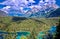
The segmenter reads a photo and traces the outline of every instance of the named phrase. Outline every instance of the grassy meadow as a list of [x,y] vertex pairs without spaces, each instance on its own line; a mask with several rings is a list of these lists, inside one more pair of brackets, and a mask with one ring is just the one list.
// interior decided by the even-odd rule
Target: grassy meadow
[[[4,39],[9,39],[7,38],[12,39],[16,39],[15,36],[16,36],[16,32],[27,31],[29,31],[32,35],[32,31],[36,32],[37,35],[40,31],[44,31],[45,32],[50,29],[50,27],[54,25],[58,22],[59,22],[59,17],[47,18],[31,18],[19,17],[0,17],[0,31],[5,32],[14,33],[14,36],[11,35],[13,34],[3,35],[7,37]],[[32,37],[31,39],[33,39]]]

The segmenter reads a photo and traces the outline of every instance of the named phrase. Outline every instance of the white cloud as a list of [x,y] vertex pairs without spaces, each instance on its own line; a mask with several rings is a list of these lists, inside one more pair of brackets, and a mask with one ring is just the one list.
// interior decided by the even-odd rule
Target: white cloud
[[[9,5],[9,6],[3,8],[5,10],[6,9],[6,10],[9,10],[9,8],[13,7],[15,9],[21,10],[22,13],[24,11],[24,12],[27,12],[27,11],[23,10],[24,7],[34,8],[33,7],[39,8],[40,9],[40,8],[44,8],[44,7],[42,7],[41,5],[45,5],[46,6],[48,3],[45,2],[48,2],[51,3],[51,0],[45,0],[45,1],[41,0],[40,1],[38,5],[31,5],[31,6],[26,5],[30,3],[35,3],[35,1],[34,0],[29,0],[28,2],[27,0],[6,0],[5,2],[1,3],[0,4]],[[55,3],[56,1],[55,0],[52,0]],[[13,4],[13,6],[10,5]],[[42,3],[42,4],[41,3]],[[50,6],[50,5],[49,6]],[[14,6],[14,7],[13,6]],[[47,7],[46,8],[47,8]]]
[[45,0],[45,2],[49,2],[49,0]]

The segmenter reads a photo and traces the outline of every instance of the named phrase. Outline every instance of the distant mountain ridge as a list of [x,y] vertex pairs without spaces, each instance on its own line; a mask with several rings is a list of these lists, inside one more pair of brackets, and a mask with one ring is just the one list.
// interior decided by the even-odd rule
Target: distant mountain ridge
[[0,16],[7,16],[7,13],[3,11],[0,10]]
[[1,2],[0,5],[1,8],[0,9],[1,10],[8,12],[7,14],[9,14],[9,16],[17,16],[30,17],[34,17],[32,16],[37,17],[44,17],[46,13],[52,11],[50,10],[54,10],[60,7],[56,4],[56,0],[51,0],[53,1],[49,0],[39,0],[37,4],[36,3],[37,0],[27,0],[29,1],[25,0],[4,0],[6,1],[3,0],[2,4]]
[[60,8],[59,8],[54,11],[55,12],[49,13],[51,14],[47,17],[60,17]]
[[55,12],[53,8],[51,11],[50,11],[46,13],[43,12],[42,14],[40,11],[34,14],[31,14],[30,17],[34,17],[41,18],[46,17],[44,18],[55,17],[59,17],[60,15],[60,8],[56,9]]
[[[33,13],[28,17],[34,17],[41,18],[46,17],[44,18],[55,17],[60,17],[60,8],[56,9],[56,10],[51,12],[51,11],[47,13],[35,12],[37,13]],[[0,16],[10,16],[5,12],[0,10]],[[20,17],[19,15],[18,17]]]

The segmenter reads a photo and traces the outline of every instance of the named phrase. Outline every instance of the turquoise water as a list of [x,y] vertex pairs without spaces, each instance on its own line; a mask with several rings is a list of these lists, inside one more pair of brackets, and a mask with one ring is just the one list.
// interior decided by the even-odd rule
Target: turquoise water
[[21,39],[19,38],[23,35],[26,36],[30,34],[29,32],[17,32],[17,36],[16,39]]
[[[19,38],[23,35],[26,36],[30,34],[30,32],[17,32],[17,36],[16,39],[21,39]],[[8,32],[1,32],[0,30],[0,34],[9,34]],[[0,38],[3,39],[3,36],[0,35]],[[15,33],[10,33],[10,34],[14,34]]]
[[38,39],[43,39],[43,35],[45,34],[42,30],[38,35],[38,37],[37,35]]

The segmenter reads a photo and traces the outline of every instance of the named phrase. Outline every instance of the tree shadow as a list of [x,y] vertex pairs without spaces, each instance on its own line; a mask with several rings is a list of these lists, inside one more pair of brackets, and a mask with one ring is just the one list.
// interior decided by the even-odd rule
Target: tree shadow
[[59,20],[59,24],[57,26],[57,30],[55,39],[60,39],[60,18]]
[[23,17],[13,17],[12,20],[12,22],[20,22],[24,20],[27,20],[27,18]]

